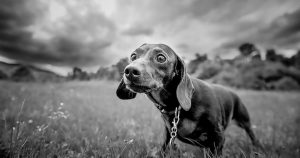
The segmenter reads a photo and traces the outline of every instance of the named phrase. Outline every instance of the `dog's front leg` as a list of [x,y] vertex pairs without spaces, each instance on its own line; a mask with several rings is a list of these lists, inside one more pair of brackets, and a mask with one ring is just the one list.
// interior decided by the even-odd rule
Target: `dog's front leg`
[[169,142],[171,138],[170,133],[167,127],[165,127],[165,139],[162,147],[162,151],[165,152],[169,144]]
[[170,133],[166,125],[165,127],[165,138],[164,142],[160,151],[161,154],[164,155],[169,144],[169,142],[171,138]]

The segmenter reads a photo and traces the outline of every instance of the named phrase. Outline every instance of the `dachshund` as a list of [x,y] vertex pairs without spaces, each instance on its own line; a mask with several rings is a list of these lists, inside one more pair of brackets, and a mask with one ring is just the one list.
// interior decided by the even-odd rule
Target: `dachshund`
[[224,132],[231,120],[235,120],[238,126],[245,130],[254,145],[259,145],[259,142],[255,136],[251,126],[249,115],[247,110],[240,98],[235,93],[228,89],[219,85],[207,83],[199,79],[194,78],[188,75],[184,61],[168,46],[164,44],[143,44],[130,55],[130,63],[125,67],[123,76],[116,92],[117,96],[121,99],[134,99],[137,93],[145,93],[147,96],[161,112],[165,124],[166,132],[166,138],[161,150],[165,151],[171,138],[171,129],[175,115],[175,111],[179,108],[180,112],[179,120],[177,126],[177,137],[180,141],[203,148],[209,149],[211,154],[221,155],[225,139]]

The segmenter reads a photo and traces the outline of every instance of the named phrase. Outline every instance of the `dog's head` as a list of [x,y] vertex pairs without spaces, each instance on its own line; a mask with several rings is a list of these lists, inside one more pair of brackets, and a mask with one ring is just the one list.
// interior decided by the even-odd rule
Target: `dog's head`
[[120,84],[117,90],[117,96],[122,99],[131,99],[135,97],[137,93],[146,93],[164,88],[170,83],[176,78],[178,79],[178,83],[175,85],[170,85],[176,87],[176,95],[178,100],[180,104],[185,110],[189,110],[191,103],[191,99],[194,88],[190,79],[186,71],[185,65],[183,61],[169,46],[162,44],[144,44],[136,49],[130,56],[130,64],[126,66],[124,70],[124,74]]

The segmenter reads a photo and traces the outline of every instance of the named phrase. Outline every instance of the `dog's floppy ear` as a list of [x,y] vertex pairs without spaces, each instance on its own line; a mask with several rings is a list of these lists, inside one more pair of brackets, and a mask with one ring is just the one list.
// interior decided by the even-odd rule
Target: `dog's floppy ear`
[[121,99],[125,100],[128,99],[132,99],[136,97],[136,93],[133,92],[126,88],[126,86],[123,80],[123,77],[120,83],[116,92],[117,96]]
[[179,102],[181,107],[186,111],[188,111],[191,107],[191,99],[194,91],[194,87],[190,78],[186,71],[186,68],[184,62],[181,58],[177,56],[177,63],[175,68],[176,73],[180,76],[180,81],[177,88],[176,92],[177,98]]

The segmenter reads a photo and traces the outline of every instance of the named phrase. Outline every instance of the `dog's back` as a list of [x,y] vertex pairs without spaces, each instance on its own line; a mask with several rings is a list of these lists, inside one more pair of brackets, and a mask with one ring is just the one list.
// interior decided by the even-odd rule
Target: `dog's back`
[[221,117],[221,122],[224,129],[226,129],[228,126],[231,120],[235,120],[237,125],[242,128],[245,129],[246,133],[248,134],[254,145],[261,147],[260,143],[259,142],[256,138],[251,127],[250,117],[248,112],[244,104],[238,95],[230,89],[226,87],[220,85],[212,84],[206,82],[198,79],[193,79],[193,83],[197,85],[198,84],[199,89],[198,87],[196,94],[204,96],[206,96],[205,98],[208,105],[212,106],[213,109],[218,109]]
[[240,103],[240,99],[239,98],[233,91],[226,87],[215,84],[213,84],[197,79],[193,78],[192,80],[195,87],[195,94],[193,95],[199,95],[194,98],[197,98],[203,102],[204,101],[206,102],[201,105],[205,104],[209,110],[210,108],[214,109],[218,109],[219,113],[218,115],[223,117],[220,118],[222,123],[222,125],[225,129],[227,127],[233,117],[234,111],[235,106]]

